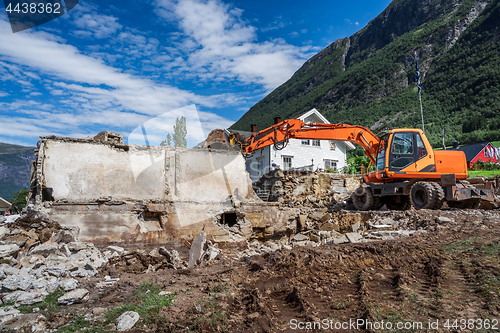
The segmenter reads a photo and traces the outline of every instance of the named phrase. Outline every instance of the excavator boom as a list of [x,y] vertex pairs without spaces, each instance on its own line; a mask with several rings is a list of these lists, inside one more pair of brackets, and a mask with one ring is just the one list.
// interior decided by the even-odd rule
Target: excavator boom
[[366,154],[374,164],[376,154],[380,140],[375,134],[365,127],[346,124],[305,123],[299,119],[290,119],[281,122],[257,133],[255,133],[247,139],[248,146],[244,149],[248,154],[256,150],[270,145],[277,144],[288,141],[290,139],[334,140],[348,141],[359,145],[364,148]]

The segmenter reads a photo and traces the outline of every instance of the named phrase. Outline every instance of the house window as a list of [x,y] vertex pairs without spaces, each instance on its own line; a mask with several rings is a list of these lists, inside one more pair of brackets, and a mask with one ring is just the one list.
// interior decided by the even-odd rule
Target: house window
[[335,150],[336,148],[336,142],[334,141],[329,141],[330,146],[330,150]]
[[284,170],[288,170],[292,168],[292,156],[284,156],[282,157],[283,161],[283,168]]
[[324,160],[325,170],[331,169],[329,170],[337,170],[337,160],[330,160],[326,159]]
[[310,140],[302,140],[301,143],[303,145],[310,145]]
[[312,146],[316,146],[319,147],[320,145],[320,140],[312,140]]

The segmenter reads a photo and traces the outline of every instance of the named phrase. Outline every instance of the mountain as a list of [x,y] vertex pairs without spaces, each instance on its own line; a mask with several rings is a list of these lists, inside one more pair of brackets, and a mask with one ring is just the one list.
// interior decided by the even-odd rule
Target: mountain
[[0,197],[7,199],[12,199],[14,193],[23,189],[24,188],[29,188],[30,175],[31,169],[31,163],[35,158],[34,147],[28,147],[3,143],[0,143]]
[[254,106],[230,128],[248,131],[250,124],[257,124],[259,130],[272,125],[274,117],[291,118],[315,107],[332,123],[346,121],[376,129],[387,125],[393,128],[402,127],[422,127],[415,66],[415,52],[419,60],[422,88],[422,99],[426,134],[433,145],[441,144],[444,129],[447,145],[456,138],[461,144],[500,138],[500,62],[499,52],[500,0],[394,0],[381,14],[353,36],[335,41],[310,59],[287,81]]

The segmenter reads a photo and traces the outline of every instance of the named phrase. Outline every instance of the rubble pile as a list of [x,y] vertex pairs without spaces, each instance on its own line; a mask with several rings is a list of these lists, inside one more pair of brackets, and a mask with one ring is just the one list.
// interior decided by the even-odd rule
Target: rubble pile
[[238,259],[280,250],[290,250],[296,247],[303,246],[316,247],[325,244],[335,244],[369,242],[379,240],[390,240],[445,229],[459,232],[461,224],[457,222],[467,216],[473,224],[480,224],[491,221],[497,221],[500,217],[500,212],[496,211],[470,210],[455,210],[441,211],[423,210],[417,211],[413,210],[403,211],[373,211],[352,213],[345,211],[328,211],[324,209],[318,210],[304,209],[308,214],[300,214],[298,224],[298,233],[260,241],[256,240],[251,241],[246,249],[236,254]]
[[164,247],[155,248],[149,252],[139,249],[131,251],[127,251],[122,248],[115,246],[109,246],[116,251],[110,256],[109,264],[117,267],[126,272],[133,273],[152,272],[162,269],[182,269],[187,267],[187,263],[179,257],[179,253],[175,250],[168,250]]
[[330,173],[316,173],[305,171],[290,171],[274,170],[262,176],[259,181],[254,184],[254,190],[258,193],[269,193],[267,199],[281,204],[288,207],[313,208],[331,207],[338,203],[342,203],[349,198],[351,193],[360,185],[359,177],[355,176]]
[[21,314],[16,308],[22,305],[32,305],[43,301],[46,296],[58,289],[65,293],[57,300],[60,305],[67,305],[86,302],[89,298],[89,290],[80,287],[81,281],[98,275],[98,269],[107,263],[111,251],[102,253],[93,244],[76,241],[78,233],[78,228],[70,227],[63,227],[56,223],[39,218],[23,216],[12,223],[0,226],[0,293],[0,301],[4,305],[0,312],[0,328],[4,331],[22,331],[43,332],[46,328],[46,318],[38,314]]
[[164,269],[183,269],[197,265],[203,262],[211,261],[217,257],[222,252],[211,241],[207,241],[207,236],[203,231],[193,240],[192,244],[184,243],[190,246],[188,263],[183,260],[175,249],[168,250],[164,247],[155,248],[149,252],[139,249],[131,251],[127,251],[117,246],[109,246],[109,248],[115,251],[110,257],[109,264],[118,268],[123,271],[131,273],[144,273],[153,272]]

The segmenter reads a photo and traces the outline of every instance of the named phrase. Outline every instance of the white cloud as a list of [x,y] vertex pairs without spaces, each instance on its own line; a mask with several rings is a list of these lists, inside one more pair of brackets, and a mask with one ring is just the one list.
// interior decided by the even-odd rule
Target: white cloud
[[119,18],[113,17],[115,16],[102,15],[95,13],[89,14],[84,14],[74,20],[77,27],[84,29],[88,32],[92,32],[95,38],[104,38],[113,35],[116,31],[121,29],[122,25],[117,22]]
[[157,0],[157,14],[169,22],[175,21],[182,32],[177,49],[183,52],[180,58],[176,58],[176,65],[179,71],[193,73],[203,79],[217,80],[234,79],[238,80],[245,84],[254,83],[261,85],[268,91],[273,89],[288,79],[312,54],[310,46],[299,47],[288,44],[280,39],[257,43],[256,28],[247,23],[242,17],[243,11],[225,4],[218,0],[185,0],[181,1],[163,0]]
[[273,22],[266,27],[259,29],[263,32],[265,32],[279,29],[283,28],[287,25],[291,23],[289,22],[285,22],[282,17],[283,16],[278,16]]
[[[13,136],[22,135],[29,137],[52,134],[60,134],[70,135],[83,132],[81,127],[89,125],[98,126],[100,130],[111,129],[125,131],[159,114],[193,103],[206,107],[213,107],[233,103],[236,98],[230,94],[203,96],[171,86],[156,83],[148,79],[124,73],[120,70],[107,65],[100,60],[82,54],[76,47],[60,42],[56,39],[44,38],[48,35],[30,31],[13,34],[0,34],[0,73],[6,73],[2,80],[20,81],[32,77],[22,76],[22,72],[35,71],[44,78],[44,85],[54,97],[54,102],[61,105],[59,114],[54,106],[48,106],[32,101],[14,101],[9,104],[3,103],[2,108],[15,110],[17,115],[24,114],[28,115],[24,120],[7,117],[16,126],[2,132],[2,136]],[[208,113],[207,123],[220,117],[212,113]],[[0,20],[0,30],[7,28],[9,23]],[[26,127],[20,126],[22,123],[31,125]],[[40,112],[48,109],[51,112]],[[54,128],[60,129],[54,133]],[[32,125],[34,118],[36,124]]]

